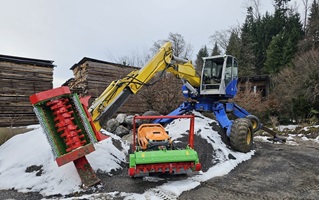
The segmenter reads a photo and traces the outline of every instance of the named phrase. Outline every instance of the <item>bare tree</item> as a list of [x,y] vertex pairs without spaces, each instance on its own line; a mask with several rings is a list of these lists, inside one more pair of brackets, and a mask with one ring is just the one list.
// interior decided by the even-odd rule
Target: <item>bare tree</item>
[[210,35],[210,44],[215,45],[216,42],[220,48],[224,52],[226,52],[229,42],[229,39],[232,33],[238,35],[240,35],[241,30],[240,29],[240,25],[231,27],[227,30],[216,31],[211,37]]
[[294,4],[294,8],[291,9],[298,10],[302,11],[303,10],[303,14],[301,11],[300,15],[301,17],[302,15],[304,16],[300,18],[302,19],[303,17],[303,30],[306,31],[307,24],[308,12],[309,11],[311,6],[308,4],[310,3],[309,0],[302,0],[303,8],[303,9],[297,9],[299,8],[299,4],[298,6],[297,1],[294,2],[295,6]]
[[309,8],[308,1],[310,0],[302,0],[304,7],[304,26],[303,30],[305,31],[306,29],[308,13]]
[[226,51],[228,44],[229,39],[231,32],[230,30],[220,30],[222,31],[217,31],[211,36],[210,37],[210,43],[214,45],[216,43],[217,43],[219,47],[220,47],[223,52],[227,52]]
[[[295,69],[296,75],[295,79],[297,79],[297,80],[296,84],[301,87],[300,89],[303,94],[307,99],[309,102],[313,104],[319,101],[319,74],[318,70],[319,62],[319,52],[317,51],[309,51],[303,55],[296,58],[293,64]],[[300,84],[300,83],[304,83],[305,84]]]
[[156,74],[152,81],[158,80],[155,84],[151,84],[147,87],[144,87],[142,91],[138,95],[140,101],[146,103],[148,110],[152,110],[160,112],[162,114],[168,114],[175,109],[185,100],[182,94],[182,89],[181,91],[182,84],[181,80],[177,79],[174,75],[168,73],[163,74]]
[[257,116],[261,121],[266,122],[266,120],[269,120],[268,115],[273,115],[278,108],[278,104],[276,99],[275,99],[273,95],[271,95],[266,98],[265,99],[262,95],[262,91],[256,91],[252,90],[253,86],[251,82],[248,81],[243,83],[239,84],[239,90],[236,95],[235,98],[229,100],[235,102],[240,106],[246,109],[251,113]]
[[193,52],[192,51],[192,47],[190,43],[186,43],[182,35],[178,33],[169,33],[169,35],[168,40],[172,42],[173,50],[174,48],[174,54],[179,57],[189,58],[191,57]]
[[280,110],[287,115],[290,115],[291,118],[298,119],[302,121],[310,117],[309,113],[319,111],[319,73],[318,69],[319,61],[319,51],[309,51],[295,58],[292,63],[290,68],[285,68],[279,72],[279,73],[274,79],[275,86],[273,90],[273,93],[277,98],[281,105]]
[[252,8],[252,12],[254,19],[258,19],[261,15],[260,11],[261,7],[261,0],[247,0],[246,5],[244,5],[248,8],[250,7]]
[[168,41],[169,40],[157,40],[157,41],[152,44],[154,45],[150,48],[150,52],[153,54],[151,55],[155,55],[164,43]]
[[189,59],[192,57],[193,52],[193,48],[191,44],[186,42],[184,38],[181,34],[177,33],[169,33],[169,35],[168,39],[160,40],[159,40],[155,42],[154,43],[150,50],[154,55],[164,43],[169,41],[173,44],[172,45],[174,51],[174,54],[175,56],[184,58]]
[[150,58],[151,56],[149,52],[145,50],[141,53],[138,49],[134,50],[133,50],[127,55],[122,56],[117,58],[115,57],[110,53],[107,56],[107,57],[111,63],[112,62],[125,65],[128,66],[143,67],[147,62]]

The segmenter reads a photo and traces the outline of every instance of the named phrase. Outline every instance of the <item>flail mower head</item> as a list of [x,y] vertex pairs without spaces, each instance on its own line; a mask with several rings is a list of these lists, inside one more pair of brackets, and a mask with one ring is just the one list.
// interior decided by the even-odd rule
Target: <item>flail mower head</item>
[[[133,122],[133,153],[129,155],[129,167],[128,174],[132,177],[139,177],[148,175],[150,173],[157,173],[184,174],[190,171],[199,171],[201,168],[197,153],[194,149],[194,115],[184,115],[182,116],[135,116]],[[161,124],[142,124],[136,133],[136,126],[135,119],[158,119],[160,118],[190,118],[189,143],[184,149],[177,149],[175,148],[171,139]]]
[[100,182],[100,181],[95,174],[85,156],[95,150],[93,144],[101,137],[99,132],[94,127],[85,105],[88,103],[79,99],[77,95],[71,93],[68,87],[60,87],[54,89],[34,94],[30,96],[30,100],[34,108],[34,111],[41,125],[49,143],[58,166],[61,166],[70,162],[74,163],[77,170],[82,181],[82,187],[87,188]]

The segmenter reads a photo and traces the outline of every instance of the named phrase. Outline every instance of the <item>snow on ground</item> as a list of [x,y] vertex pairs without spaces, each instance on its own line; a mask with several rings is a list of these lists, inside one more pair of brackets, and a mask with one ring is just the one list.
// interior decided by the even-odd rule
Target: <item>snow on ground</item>
[[[319,143],[319,136],[314,139],[308,138],[313,133],[308,131],[319,129],[319,125],[304,126],[300,125],[278,125],[280,126],[276,126],[276,132],[280,132],[284,134],[284,136],[279,135],[279,137],[285,138],[286,139],[286,143],[284,144],[291,145],[300,145],[297,143],[301,140],[302,141],[306,141],[315,142]],[[254,140],[257,141],[273,143],[273,141],[268,140],[269,136],[263,136],[257,135],[259,136],[254,136]],[[283,143],[277,142],[274,143],[277,144],[281,144]]]
[[[272,143],[280,145],[284,143],[278,142],[274,142],[267,139],[271,138],[268,136],[254,136],[254,140],[256,141],[265,142]],[[298,145],[298,144],[295,140],[293,136],[288,136],[290,137],[286,137],[285,136],[286,140],[285,144],[290,145]]]
[[285,130],[294,130],[299,126],[297,125],[281,125],[277,126],[278,131],[283,132]]
[[278,131],[283,132],[286,130],[293,131],[295,131],[297,127],[301,128],[300,130],[308,131],[312,128],[318,128],[319,126],[319,125],[315,125],[303,127],[299,125],[280,125],[276,127]]
[[[12,138],[0,147],[0,189],[11,189],[13,188],[21,192],[30,192],[32,191],[39,192],[45,196],[49,195],[60,194],[64,195],[81,190],[80,185],[81,181],[74,165],[72,162],[62,166],[58,167],[51,152],[51,148],[45,137],[40,126],[33,126],[35,129],[27,133],[18,135]],[[113,146],[111,139],[107,139],[95,145],[96,151],[86,156],[91,165],[95,170],[99,169],[106,172],[110,172],[113,169],[120,168],[120,160],[124,161],[126,157],[125,151],[121,152]],[[32,165],[42,166],[42,176],[36,176],[37,171],[27,173],[26,169]],[[104,159],[96,159],[102,157],[102,154]]]
[[[21,192],[39,192],[45,196],[57,194],[65,195],[83,190],[80,187],[81,182],[73,163],[69,163],[58,168],[51,152],[51,148],[46,140],[41,127],[38,125],[31,127],[35,129],[24,134],[18,135],[12,138],[0,147],[0,189],[15,189]],[[208,170],[183,180],[167,182],[155,188],[150,189],[141,194],[124,193],[120,191],[116,191],[106,194],[110,196],[117,194],[128,200],[133,199],[175,199],[183,192],[196,187],[202,182],[217,176],[221,176],[227,174],[240,163],[251,158],[255,151],[245,153],[235,152],[226,147],[218,133],[212,130],[210,124],[213,120],[205,117],[199,113],[195,112],[195,133],[206,139],[213,149],[217,150],[215,159],[220,161]],[[110,138],[104,140],[94,145],[97,150],[88,155],[87,158],[93,169],[109,172],[113,169],[117,169],[121,167],[120,165],[121,161],[125,161],[127,156],[128,145],[122,142],[123,150],[119,150],[113,146],[111,137],[119,139],[118,137],[111,134]],[[165,128],[169,131],[172,138],[175,139],[179,137],[189,129],[188,119],[177,119]],[[37,170],[32,172],[26,172],[27,167],[34,166],[42,166],[41,170]],[[101,194],[84,195],[80,198],[93,199]],[[228,154],[232,154],[236,159],[229,159]],[[36,176],[37,172],[42,172],[41,176]],[[151,179],[146,177],[145,179]]]
[[312,125],[314,126],[304,127],[303,130],[308,131],[312,128],[318,128],[319,126],[319,125]]

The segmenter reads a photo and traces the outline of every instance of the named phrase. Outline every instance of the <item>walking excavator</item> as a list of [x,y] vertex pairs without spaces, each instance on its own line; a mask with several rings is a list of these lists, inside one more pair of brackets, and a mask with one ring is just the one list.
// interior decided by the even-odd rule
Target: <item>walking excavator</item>
[[[181,116],[193,110],[200,111],[208,111],[214,113],[215,117],[219,124],[224,130],[230,142],[230,146],[235,150],[242,152],[247,152],[252,149],[253,139],[253,133],[262,127],[259,119],[234,103],[226,101],[235,96],[237,92],[237,85],[238,67],[236,58],[230,55],[222,55],[203,58],[204,62],[201,75],[197,75],[194,67],[191,61],[174,56],[174,51],[170,42],[166,42],[147,64],[143,68],[133,71],[123,78],[112,82],[98,98],[97,97],[89,108],[88,101],[89,97],[79,98],[77,94],[72,94],[67,86],[61,87],[31,95],[30,100],[33,106],[38,119],[45,133],[58,166],[60,166],[73,161],[80,176],[84,187],[89,187],[99,182],[85,156],[95,150],[93,144],[106,138],[100,131],[103,125],[108,121],[121,105],[123,105],[130,96],[136,94],[145,85],[158,73],[171,73],[183,82],[183,86],[182,91],[187,100],[168,116]],[[192,153],[193,159],[186,155],[188,151],[184,151],[179,160],[170,160],[167,164],[187,161],[192,163],[187,167],[195,171],[200,169],[200,165],[198,161],[197,153],[193,151],[192,146],[188,148]],[[155,157],[159,155],[154,153],[154,148],[153,152],[146,155],[153,156],[154,159],[149,159],[148,168],[140,169],[137,163],[130,163],[131,169],[131,175],[135,175],[139,171],[147,172],[154,171],[157,163]],[[155,119],[154,123],[161,124],[174,120],[174,117],[168,118]],[[237,118],[231,121],[227,115],[231,113]],[[148,149],[139,147],[138,149],[145,155]],[[163,171],[179,171],[179,169],[163,169]],[[145,159],[141,157],[131,160],[141,159]]]

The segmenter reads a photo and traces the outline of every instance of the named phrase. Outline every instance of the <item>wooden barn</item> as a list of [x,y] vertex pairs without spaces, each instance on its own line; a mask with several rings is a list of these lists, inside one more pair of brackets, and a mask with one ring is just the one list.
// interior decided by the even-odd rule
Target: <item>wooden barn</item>
[[[134,70],[138,70],[139,68],[128,66],[95,59],[85,57],[77,63],[72,66],[71,69],[73,71],[74,77],[66,82],[64,85],[69,87],[71,91],[76,93],[80,96],[92,95],[89,103],[90,106],[93,101],[96,98],[108,87],[111,82],[123,78],[127,75]],[[139,114],[145,112],[147,109],[145,103],[141,103],[139,95],[132,95],[129,99],[124,105],[119,108],[118,113],[135,114]]]
[[53,61],[27,58],[4,55],[0,55],[0,86],[1,84],[0,92],[0,127],[11,126],[21,126],[33,124],[37,124],[38,122],[29,99],[29,96],[35,93],[50,89],[53,87],[53,67],[54,69]]
[[270,88],[270,76],[268,75],[255,75],[257,76],[247,77],[239,77],[238,80],[238,89],[240,90],[244,90],[247,85],[246,83],[249,83],[250,88],[254,93],[259,92],[261,93],[262,97],[267,97],[269,96]]

